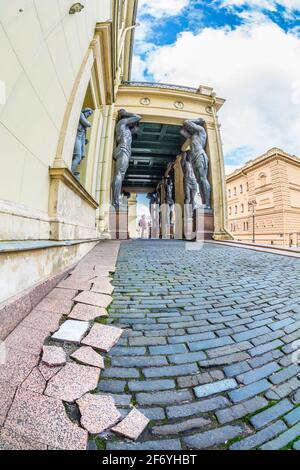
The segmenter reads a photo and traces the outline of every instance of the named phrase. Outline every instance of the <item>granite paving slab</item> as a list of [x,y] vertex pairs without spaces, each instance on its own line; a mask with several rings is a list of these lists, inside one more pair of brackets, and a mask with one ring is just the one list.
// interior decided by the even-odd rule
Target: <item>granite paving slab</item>
[[137,440],[145,429],[150,421],[147,417],[142,414],[137,408],[133,408],[130,412],[122,421],[112,428],[115,433],[120,434],[127,438],[134,440]]
[[121,416],[115,405],[113,398],[109,395],[88,394],[87,394],[77,401],[81,415],[81,425],[92,434],[98,434],[112,427],[120,420]]
[[76,304],[70,313],[68,317],[68,318],[73,319],[84,321],[92,321],[99,317],[103,317],[108,316],[108,315],[107,311],[103,308],[85,304],[81,303],[76,303]]
[[63,349],[63,348],[55,346],[46,346],[44,345],[43,347],[42,362],[51,367],[63,366],[66,362],[66,354]]
[[83,346],[70,355],[70,357],[84,364],[96,367],[101,369],[105,369],[104,361],[103,357],[95,351],[89,346]]
[[80,342],[87,332],[90,326],[88,322],[71,320],[66,320],[61,326],[57,332],[52,335],[52,339],[59,341],[76,343],[80,343]]
[[74,298],[74,301],[77,302],[83,303],[100,307],[107,308],[110,304],[112,300],[112,297],[108,295],[98,293],[90,291],[84,291]]
[[72,402],[81,397],[86,393],[96,388],[98,383],[100,372],[98,368],[71,363],[67,363],[55,376],[51,378],[45,391],[45,395],[59,399],[68,402]]
[[91,346],[102,351],[107,352],[117,343],[123,332],[123,329],[118,328],[106,325],[98,324],[94,324],[89,333],[82,341],[82,344],[86,345]]

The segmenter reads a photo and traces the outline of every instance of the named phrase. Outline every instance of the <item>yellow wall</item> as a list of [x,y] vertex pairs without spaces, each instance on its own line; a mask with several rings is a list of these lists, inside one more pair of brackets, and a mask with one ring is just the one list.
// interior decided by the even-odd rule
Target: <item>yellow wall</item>
[[86,8],[79,14],[69,15],[70,1],[44,0],[40,1],[26,0],[1,0],[0,32],[0,46],[1,62],[6,66],[1,68],[1,79],[6,82],[7,100],[6,104],[0,107],[0,116],[1,166],[7,170],[0,173],[0,198],[22,204],[47,212],[48,206],[48,166],[53,163],[58,138],[66,106],[77,74],[94,33],[96,21],[104,21],[111,17],[110,0],[81,0]]

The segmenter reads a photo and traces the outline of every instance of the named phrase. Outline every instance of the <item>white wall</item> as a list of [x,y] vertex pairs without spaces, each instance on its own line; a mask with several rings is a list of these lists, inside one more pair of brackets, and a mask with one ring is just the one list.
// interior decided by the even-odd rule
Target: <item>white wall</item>
[[49,190],[48,167],[53,164],[60,129],[68,100],[77,74],[94,33],[96,23],[111,19],[111,5],[113,0],[80,0],[86,6],[80,14],[69,15],[69,7],[76,1],[68,0],[0,0],[0,80],[4,81],[6,86],[6,104],[0,104],[0,200],[9,201],[21,206],[48,213],[48,198]]

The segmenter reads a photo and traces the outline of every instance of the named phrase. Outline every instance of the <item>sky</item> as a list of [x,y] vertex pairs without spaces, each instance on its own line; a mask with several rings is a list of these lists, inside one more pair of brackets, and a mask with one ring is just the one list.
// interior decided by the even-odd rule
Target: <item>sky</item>
[[226,170],[227,174],[251,159],[261,155],[272,147],[277,147],[300,157],[300,0],[139,0],[138,17],[137,21],[141,25],[136,28],[132,76],[132,80],[162,82],[197,87],[201,84],[213,87],[218,96],[226,99],[226,103],[219,112]]

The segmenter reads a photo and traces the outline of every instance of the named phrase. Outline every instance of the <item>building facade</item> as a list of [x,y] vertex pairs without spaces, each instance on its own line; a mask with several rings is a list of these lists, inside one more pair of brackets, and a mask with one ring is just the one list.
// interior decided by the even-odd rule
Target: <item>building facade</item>
[[[111,184],[114,173],[113,153],[115,142],[114,134],[119,109],[125,108],[142,116],[140,138],[145,137],[147,154],[159,146],[168,147],[185,119],[202,117],[206,123],[208,137],[207,150],[210,161],[210,179],[212,187],[213,237],[217,239],[228,239],[224,166],[217,113],[224,101],[216,96],[212,88],[203,86],[198,89],[129,82],[136,15],[138,0],[81,0],[83,9],[75,13],[70,9],[72,2],[64,0],[14,0],[1,2],[0,31],[0,47],[1,63],[6,65],[1,70],[1,91],[5,90],[0,105],[0,157],[3,170],[0,175],[0,339],[7,335],[60,279],[66,271],[87,253],[102,239],[111,237],[109,210],[111,199]],[[79,165],[79,181],[71,171],[72,161],[80,114],[85,107],[93,110],[87,135],[86,156]],[[140,179],[136,188],[135,175],[146,169],[146,177],[151,170],[145,167],[145,154],[140,154],[138,140],[124,187],[132,192],[130,219],[131,225],[135,215],[134,192],[152,190]],[[182,148],[173,146],[169,157],[175,160]],[[175,199],[183,200],[178,184]]]
[[226,180],[228,207],[228,227],[233,236],[237,240],[251,242],[254,238],[257,243],[280,245],[300,245],[300,159],[295,156],[290,155],[277,148],[273,148],[261,156],[248,162],[244,166],[227,176]]

